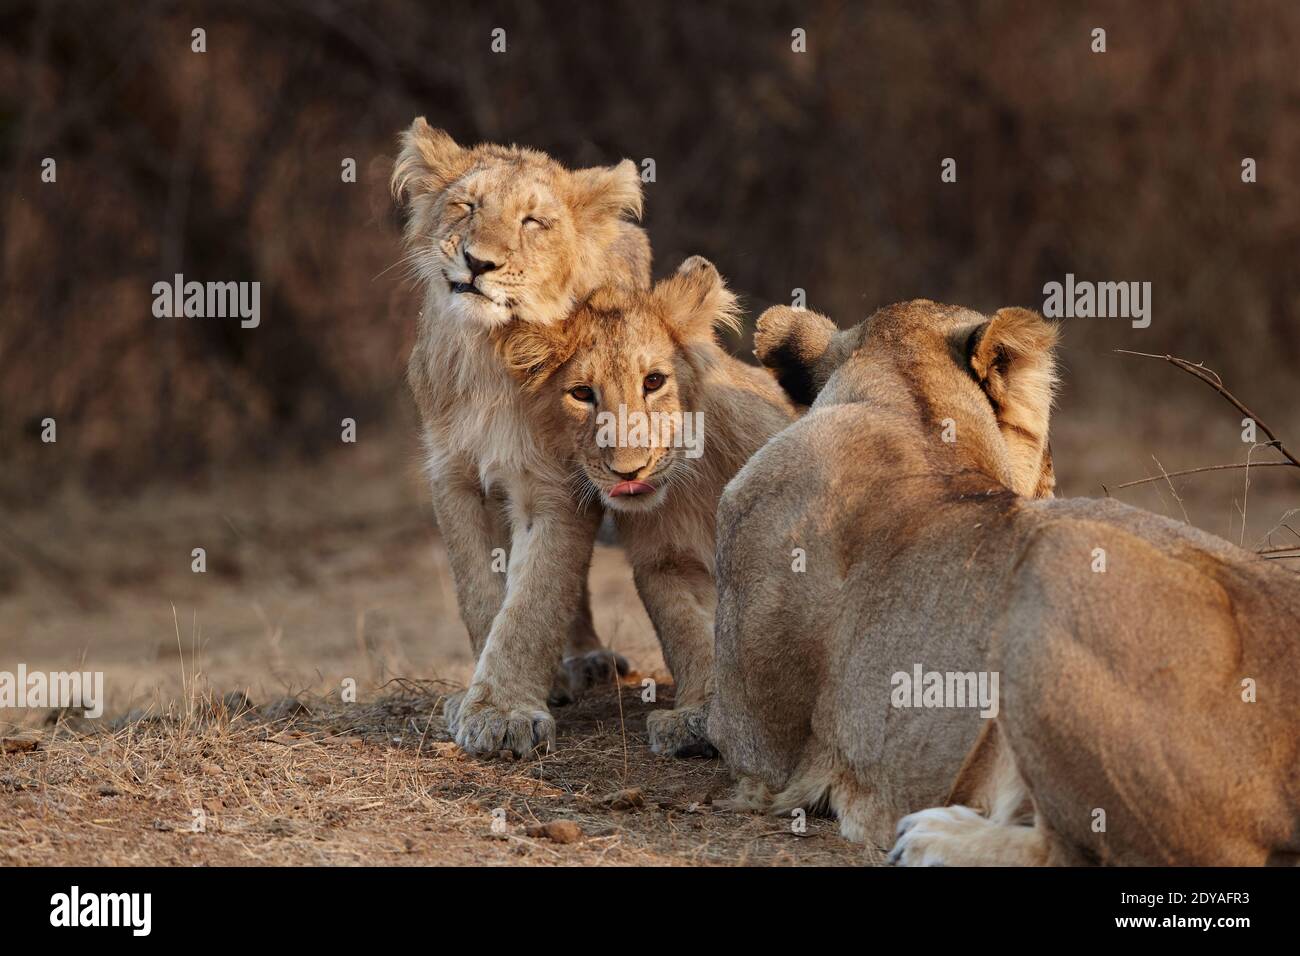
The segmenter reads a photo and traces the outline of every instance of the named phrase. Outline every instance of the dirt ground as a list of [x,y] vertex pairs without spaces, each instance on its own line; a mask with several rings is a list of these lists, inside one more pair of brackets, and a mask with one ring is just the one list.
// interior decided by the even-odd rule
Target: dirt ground
[[[622,681],[557,710],[557,750],[536,760],[469,759],[451,743],[438,713],[441,691],[464,685],[473,670],[468,643],[458,617],[447,562],[414,468],[393,467],[405,454],[379,445],[305,475],[300,467],[254,477],[211,476],[203,485],[107,505],[69,493],[47,510],[0,522],[0,670],[104,670],[106,707],[99,721],[35,710],[0,713],[0,735],[10,741],[0,756],[0,863],[37,865],[316,864],[857,864],[880,856],[840,839],[833,821],[811,819],[801,834],[786,820],[724,811],[713,804],[728,792],[727,773],[719,760],[658,758],[647,749],[641,678],[656,678],[659,707],[671,702],[672,686],[620,548],[598,544],[592,575],[593,604],[601,637],[637,668]],[[580,828],[539,834],[529,826],[570,820]],[[190,570],[195,546],[207,549],[207,572]],[[357,703],[340,699],[349,678],[357,684]]]
[[44,736],[37,750],[0,757],[0,863],[28,865],[463,865],[550,865],[851,864],[880,861],[880,854],[840,839],[833,821],[813,819],[797,834],[792,821],[722,810],[713,804],[727,792],[727,776],[719,760],[674,760],[649,754],[643,729],[647,707],[635,687],[610,688],[559,711],[557,751],[536,760],[484,760],[466,757],[449,741],[440,718],[429,719],[438,696],[434,687],[410,684],[373,702],[350,706],[307,701],[310,711],[270,720],[259,712],[198,707],[174,720],[150,719],[113,732]]
[[[41,711],[0,711],[0,863],[45,865],[302,864],[857,864],[881,861],[882,851],[842,841],[833,821],[813,819],[797,834],[791,820],[730,812],[718,806],[729,788],[720,760],[657,758],[647,750],[641,676],[658,680],[661,707],[671,698],[671,683],[620,549],[598,544],[591,577],[597,631],[636,668],[624,681],[557,710],[558,750],[537,760],[469,759],[450,742],[437,712],[441,692],[465,684],[473,668],[447,565],[410,448],[400,440],[363,443],[314,466],[212,471],[186,488],[160,486],[129,499],[97,500],[64,488],[37,509],[0,516],[0,669],[104,671],[106,710],[98,721]],[[1101,423],[1062,426],[1054,441],[1063,494],[1101,494],[1100,484],[1149,475],[1151,456],[1144,445],[1117,443]],[[1130,502],[1244,538],[1231,474],[1136,488]],[[1250,490],[1250,538],[1268,532],[1297,500],[1293,475],[1261,475]],[[1227,459],[1227,451],[1182,447],[1173,469]],[[207,571],[194,573],[191,553],[206,550]],[[355,681],[357,703],[341,699]]]

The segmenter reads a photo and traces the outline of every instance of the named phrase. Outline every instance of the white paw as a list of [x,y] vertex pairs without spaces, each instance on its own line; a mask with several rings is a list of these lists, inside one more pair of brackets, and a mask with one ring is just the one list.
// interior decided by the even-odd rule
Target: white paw
[[964,806],[950,806],[926,809],[903,817],[897,825],[897,840],[888,857],[888,862],[905,866],[943,866],[952,864],[954,844],[970,834],[973,829],[980,829],[991,825],[990,821],[976,811]]

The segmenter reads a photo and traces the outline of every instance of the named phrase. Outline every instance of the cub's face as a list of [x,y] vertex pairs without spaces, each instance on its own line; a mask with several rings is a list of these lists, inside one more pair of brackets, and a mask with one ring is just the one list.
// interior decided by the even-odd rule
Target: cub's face
[[583,317],[601,332],[589,338],[557,373],[552,390],[567,425],[576,463],[605,505],[619,511],[648,511],[663,503],[671,484],[684,476],[689,468],[683,412],[692,410],[695,372],[649,303],[634,303],[617,315]]
[[541,175],[535,174],[521,181],[511,176],[500,162],[470,171],[433,198],[423,270],[428,280],[446,287],[452,312],[463,319],[491,324],[506,321],[515,311],[531,315],[552,313],[551,301],[565,293],[562,261],[575,244],[571,212]]
[[630,229],[623,220],[626,214],[640,215],[642,187],[634,165],[627,161],[614,167],[569,171],[539,151],[488,145],[465,149],[418,118],[402,138],[403,148],[394,169],[392,186],[408,212],[406,232],[407,257],[415,273],[433,291],[443,311],[454,319],[491,328],[516,318],[522,321],[548,323],[562,318],[611,271],[635,272],[635,263],[615,261],[621,253],[613,249]]
[[705,454],[707,426],[696,400],[700,379],[716,347],[714,327],[735,323],[735,300],[710,262],[693,256],[671,277],[648,292],[616,287],[599,290],[558,328],[517,327],[506,333],[501,344],[508,365],[524,378],[547,418],[557,423],[582,486],[611,509],[627,512],[651,511],[663,503],[673,485],[690,477],[693,461]]

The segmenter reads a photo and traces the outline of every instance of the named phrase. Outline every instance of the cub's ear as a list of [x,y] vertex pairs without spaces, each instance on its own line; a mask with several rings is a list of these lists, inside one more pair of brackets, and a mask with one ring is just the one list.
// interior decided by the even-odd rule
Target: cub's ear
[[570,321],[555,323],[541,323],[513,321],[496,335],[496,347],[507,370],[520,381],[526,391],[536,391],[572,356],[577,347],[576,322]]
[[665,321],[673,337],[681,343],[713,342],[716,329],[738,332],[740,328],[740,310],[737,297],[726,285],[724,279],[710,261],[700,256],[692,256],[683,261],[673,276],[658,283],[652,295],[661,304]]
[[416,118],[410,127],[399,135],[400,151],[395,163],[390,183],[391,192],[401,207],[417,195],[438,193],[443,190],[462,174],[469,166],[469,152],[457,144],[451,136],[442,130],[432,128],[423,116]]
[[819,369],[838,332],[837,325],[821,313],[784,306],[772,306],[758,318],[754,335],[755,355],[760,363],[774,372],[779,383],[795,404],[811,405],[830,374],[820,374]]
[[576,214],[595,218],[617,219],[628,216],[638,220],[642,217],[643,205],[642,183],[635,163],[628,158],[613,166],[581,169],[573,172],[571,202]]

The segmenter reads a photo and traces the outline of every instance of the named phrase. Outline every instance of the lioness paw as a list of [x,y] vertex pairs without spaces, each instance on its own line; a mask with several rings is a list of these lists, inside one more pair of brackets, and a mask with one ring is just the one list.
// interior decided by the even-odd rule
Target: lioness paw
[[905,866],[933,866],[960,865],[960,847],[963,841],[993,825],[988,819],[970,808],[961,806],[931,808],[902,817],[897,828],[898,838],[888,857],[888,862]]
[[499,707],[485,701],[470,701],[462,698],[456,710],[453,734],[456,744],[469,754],[489,754],[507,750],[519,757],[525,757],[539,749],[547,751],[553,748],[555,739],[555,721],[546,710],[533,707]]
[[707,715],[704,709],[687,707],[668,710],[657,710],[646,716],[650,747],[653,753],[678,757],[716,757],[719,753],[706,736]]

